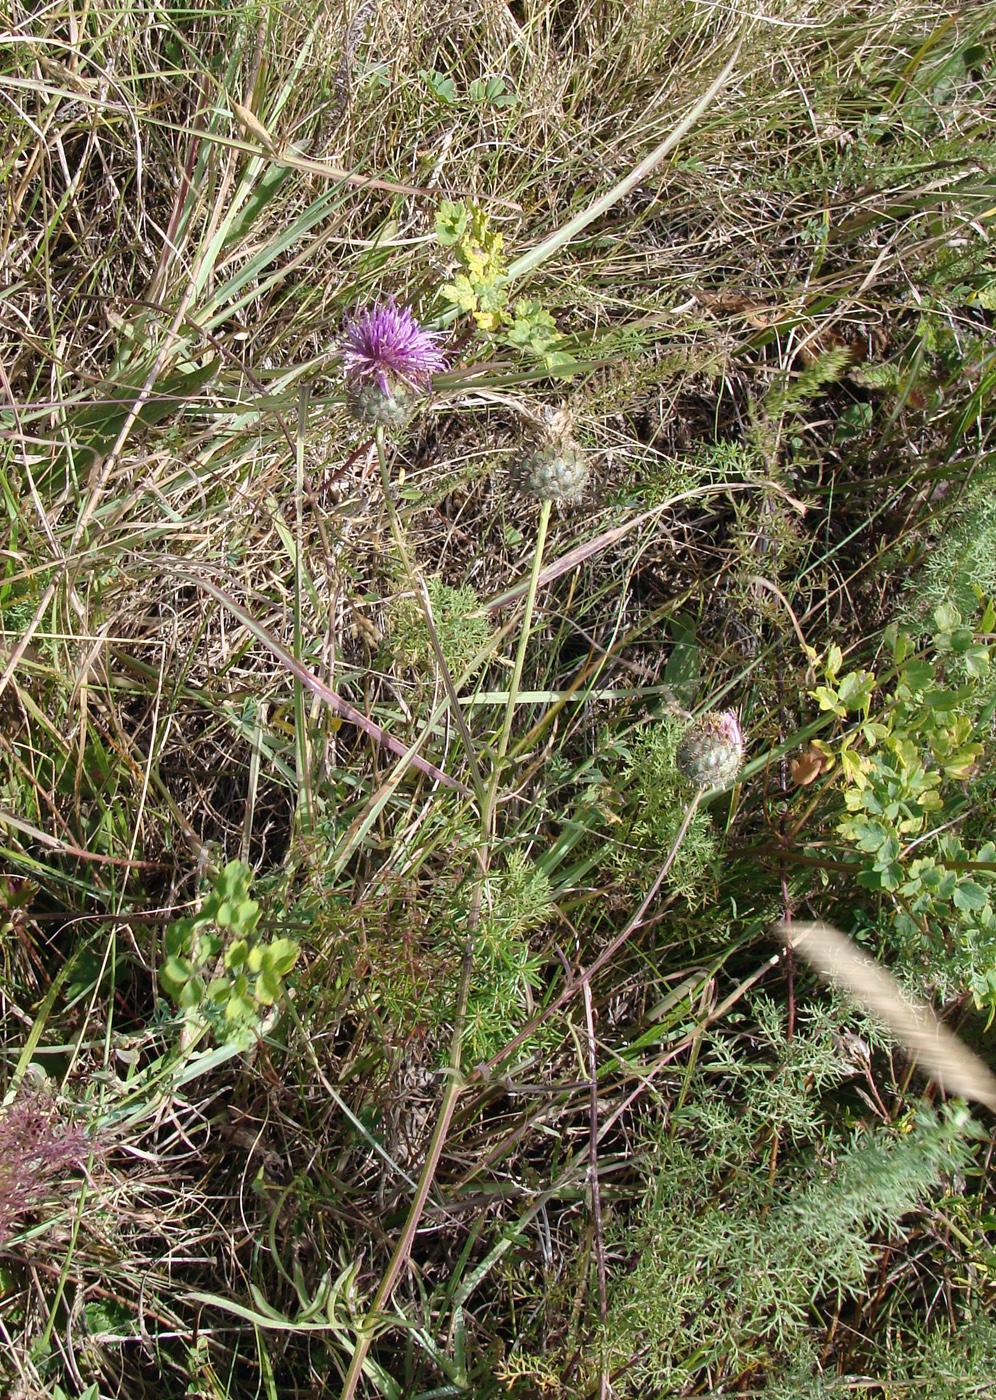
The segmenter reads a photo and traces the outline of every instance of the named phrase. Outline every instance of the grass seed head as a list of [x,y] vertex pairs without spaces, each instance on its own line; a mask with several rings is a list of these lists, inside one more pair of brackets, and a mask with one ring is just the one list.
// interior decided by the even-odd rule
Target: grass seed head
[[37,1207],[52,1190],[52,1184],[67,1173],[83,1166],[95,1145],[78,1125],[60,1119],[53,1105],[48,1103],[41,1094],[22,1094],[4,1111],[0,1121],[0,1247],[4,1246],[25,1215]]

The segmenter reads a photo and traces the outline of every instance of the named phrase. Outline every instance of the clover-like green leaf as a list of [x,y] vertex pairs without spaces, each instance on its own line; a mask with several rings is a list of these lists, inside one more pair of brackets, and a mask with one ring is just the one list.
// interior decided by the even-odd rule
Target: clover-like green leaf
[[295,942],[285,937],[278,937],[271,942],[268,948],[268,965],[277,976],[286,976],[292,969],[300,953],[300,946]]
[[239,969],[244,965],[249,955],[249,946],[245,938],[237,940],[230,944],[226,950],[224,960],[226,968],[233,969]]
[[256,979],[255,988],[255,996],[257,1001],[265,1005],[272,1005],[278,998],[281,991],[281,979],[275,973],[268,969],[264,969]]
[[468,226],[469,212],[464,201],[451,201],[443,198],[435,217],[435,232],[437,241],[444,247],[450,247],[456,245],[464,235]]
[[193,973],[193,969],[189,961],[175,955],[170,955],[160,968],[160,981],[166,991],[174,996],[178,996]]
[[970,879],[961,879],[954,890],[953,901],[956,907],[961,911],[967,913],[979,912],[984,909],[989,901],[986,891],[976,882]]

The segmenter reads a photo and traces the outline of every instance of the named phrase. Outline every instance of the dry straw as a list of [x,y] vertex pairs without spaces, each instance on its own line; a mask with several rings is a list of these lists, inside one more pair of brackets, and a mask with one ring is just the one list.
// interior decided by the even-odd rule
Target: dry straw
[[792,948],[800,953],[825,980],[843,987],[863,1009],[883,1022],[919,1065],[947,1091],[983,1104],[996,1113],[996,1075],[941,1022],[928,1005],[910,998],[895,978],[834,927],[822,922],[779,923],[774,930]]

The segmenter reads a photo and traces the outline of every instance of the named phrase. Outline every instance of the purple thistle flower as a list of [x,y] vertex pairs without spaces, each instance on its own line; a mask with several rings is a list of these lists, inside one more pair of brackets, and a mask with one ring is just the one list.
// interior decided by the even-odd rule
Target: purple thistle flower
[[342,356],[347,384],[355,391],[373,381],[385,396],[391,396],[399,384],[418,391],[427,388],[433,374],[445,369],[447,362],[434,334],[423,330],[411,311],[388,300],[353,316],[346,325],[342,345]]

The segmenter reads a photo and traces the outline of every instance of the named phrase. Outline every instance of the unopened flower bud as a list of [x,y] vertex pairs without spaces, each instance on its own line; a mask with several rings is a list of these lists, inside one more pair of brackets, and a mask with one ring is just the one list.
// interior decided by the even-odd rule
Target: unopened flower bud
[[683,736],[677,749],[676,760],[678,768],[689,781],[702,790],[726,787],[735,781],[743,763],[745,749],[743,736],[736,714],[731,710],[719,712],[708,712],[695,721]]

